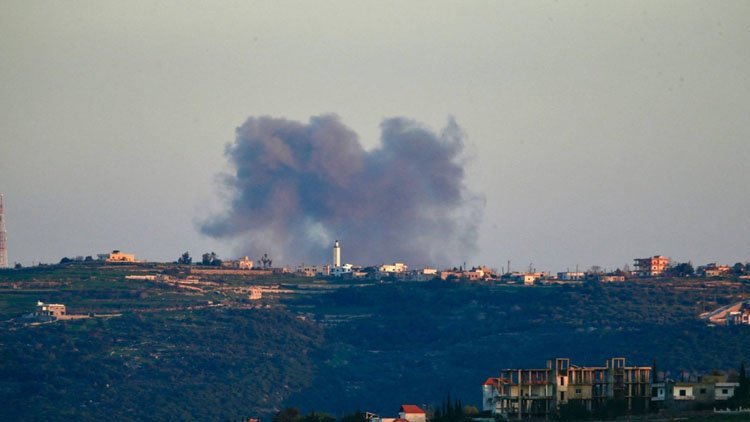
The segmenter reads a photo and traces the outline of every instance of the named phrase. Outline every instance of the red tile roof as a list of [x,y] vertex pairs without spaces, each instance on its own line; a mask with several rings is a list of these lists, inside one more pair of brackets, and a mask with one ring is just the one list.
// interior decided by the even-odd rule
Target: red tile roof
[[409,414],[425,414],[425,411],[415,405],[405,404],[401,406],[401,412]]
[[495,378],[489,378],[485,381],[484,385],[495,385],[497,383],[497,379]]

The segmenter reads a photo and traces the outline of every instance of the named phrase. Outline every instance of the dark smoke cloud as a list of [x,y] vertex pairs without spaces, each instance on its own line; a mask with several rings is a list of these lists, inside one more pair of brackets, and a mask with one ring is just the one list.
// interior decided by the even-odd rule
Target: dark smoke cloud
[[225,153],[234,172],[223,179],[231,197],[227,212],[200,225],[202,233],[218,238],[235,238],[240,240],[242,254],[257,257],[268,251],[277,264],[326,263],[331,261],[331,245],[336,238],[342,242],[342,261],[363,265],[402,261],[413,267],[462,262],[473,252],[483,200],[468,191],[464,183],[463,152],[463,133],[452,119],[439,135],[411,120],[392,117],[381,122],[381,146],[371,151],[364,150],[354,132],[342,124],[335,114],[312,117],[308,124],[272,117],[250,117],[236,132],[236,140],[227,146]]

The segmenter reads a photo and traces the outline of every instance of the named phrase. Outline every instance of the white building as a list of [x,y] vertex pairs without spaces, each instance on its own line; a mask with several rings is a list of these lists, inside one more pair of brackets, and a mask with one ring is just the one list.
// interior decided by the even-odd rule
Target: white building
[[739,386],[739,382],[716,382],[714,390],[715,395],[714,398],[716,400],[727,400],[734,396],[735,390]]
[[353,266],[350,264],[345,264],[345,265],[332,268],[330,272],[332,276],[337,277],[341,277],[345,275],[346,274],[351,274]]
[[405,263],[397,262],[393,264],[387,264],[381,265],[378,269],[379,273],[398,274],[402,273],[406,271],[408,267]]
[[567,281],[578,280],[584,280],[585,276],[585,272],[577,272],[568,271],[564,272],[558,272],[558,279],[561,280]]
[[540,273],[525,273],[521,275],[521,282],[522,280],[524,285],[534,285],[535,282],[541,280],[544,276],[544,274]]
[[695,398],[693,392],[693,383],[688,383],[679,382],[674,384],[673,391],[673,400],[694,400]]

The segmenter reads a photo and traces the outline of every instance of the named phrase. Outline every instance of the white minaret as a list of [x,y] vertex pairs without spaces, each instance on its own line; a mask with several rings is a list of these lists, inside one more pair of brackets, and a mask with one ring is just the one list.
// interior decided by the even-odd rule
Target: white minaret
[[336,240],[333,249],[333,267],[341,267],[341,249],[338,240]]
[[0,194],[0,268],[8,268],[7,241],[7,233],[5,227],[4,217],[3,200],[3,196],[4,195]]

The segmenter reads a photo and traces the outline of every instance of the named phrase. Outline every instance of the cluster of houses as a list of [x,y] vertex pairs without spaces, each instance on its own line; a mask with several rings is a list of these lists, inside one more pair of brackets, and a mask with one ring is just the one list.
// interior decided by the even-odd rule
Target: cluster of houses
[[750,325],[750,300],[744,300],[725,306],[719,308],[713,311],[704,313],[700,315],[700,318],[706,321],[711,325],[716,326],[749,325]]
[[[685,267],[686,275],[709,278],[736,275],[742,279],[750,279],[750,264],[721,265],[716,263],[711,263],[693,268],[690,263],[674,264],[669,258],[662,255],[634,259],[634,269],[627,268],[606,272],[595,266],[586,271],[567,271],[554,273],[535,270],[531,268],[527,271],[510,271],[510,263],[500,271],[483,266],[469,268],[464,267],[441,270],[433,268],[409,269],[404,262],[397,262],[375,266],[356,266],[349,263],[341,264],[341,245],[336,241],[333,248],[333,264],[315,265],[300,265],[293,269],[272,267],[270,259],[265,255],[258,261],[258,265],[246,256],[236,260],[222,260],[215,270],[227,271],[231,270],[240,271],[255,270],[278,274],[293,274],[304,277],[332,277],[350,279],[394,279],[406,281],[453,280],[498,282],[512,284],[532,285],[580,283],[584,281],[621,282],[634,278],[651,278],[675,275],[675,268]],[[134,255],[114,250],[110,253],[98,255],[98,261],[112,263],[129,263],[138,262]],[[84,257],[76,257],[67,261],[84,261]]]
[[[609,272],[601,271],[597,266],[587,271],[541,272],[531,268],[527,271],[499,271],[482,266],[469,268],[465,267],[442,270],[431,268],[408,270],[407,265],[403,263],[386,264],[374,267],[357,267],[350,264],[342,265],[335,260],[340,258],[340,249],[337,242],[337,252],[334,252],[334,265],[312,266],[299,266],[295,273],[301,276],[313,277],[318,276],[329,276],[347,278],[357,278],[380,279],[388,277],[408,281],[425,281],[435,279],[447,280],[488,281],[515,284],[531,285],[580,283],[584,281],[621,282],[635,278],[652,278],[673,275],[673,264],[669,258],[661,255],[634,259],[634,269],[617,270]],[[689,266],[691,275],[707,278],[738,274],[740,278],[750,279],[750,268],[742,267],[740,275],[736,266],[719,265],[712,263],[704,266],[699,266],[694,271],[691,264],[677,264],[681,266]]]
[[395,262],[396,263],[364,267],[347,264],[337,266],[325,265],[299,265],[294,272],[296,275],[306,277],[326,277],[330,276],[338,278],[351,279],[376,279],[393,278],[406,281],[426,281],[431,280],[439,276],[438,270],[433,268],[426,268],[415,270],[409,270],[405,263]]
[[639,413],[661,409],[690,410],[699,407],[726,407],[727,400],[734,396],[735,391],[739,386],[738,382],[729,381],[726,374],[692,377],[678,381],[667,379],[662,375],[656,374],[651,366],[628,365],[624,357],[609,358],[602,366],[579,366],[571,363],[569,358],[557,358],[548,360],[546,367],[506,369],[501,371],[498,377],[487,378],[483,386],[482,410],[507,418],[548,418],[558,411],[560,406],[575,402],[592,413],[599,411],[614,399],[620,401],[626,413]]

